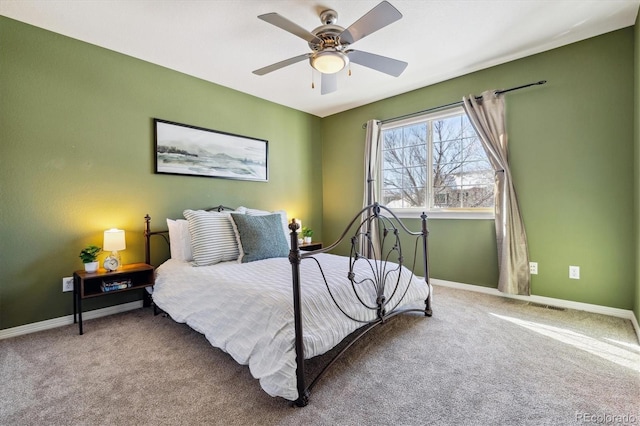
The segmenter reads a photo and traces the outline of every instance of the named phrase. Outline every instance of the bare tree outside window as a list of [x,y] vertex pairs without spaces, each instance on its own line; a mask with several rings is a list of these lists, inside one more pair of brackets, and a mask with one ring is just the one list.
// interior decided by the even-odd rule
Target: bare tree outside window
[[403,126],[389,128],[382,131],[382,202],[390,208],[425,208],[429,210],[490,208],[494,206],[494,172],[488,160],[475,131],[464,112],[453,115],[441,116],[435,119],[423,118]]

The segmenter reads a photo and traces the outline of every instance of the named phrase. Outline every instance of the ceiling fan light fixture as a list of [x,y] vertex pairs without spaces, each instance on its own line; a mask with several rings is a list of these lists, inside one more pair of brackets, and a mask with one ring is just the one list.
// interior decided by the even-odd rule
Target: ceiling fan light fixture
[[325,74],[333,74],[338,72],[345,68],[349,64],[349,59],[347,55],[341,52],[333,50],[327,50],[318,52],[310,58],[311,66],[318,71]]

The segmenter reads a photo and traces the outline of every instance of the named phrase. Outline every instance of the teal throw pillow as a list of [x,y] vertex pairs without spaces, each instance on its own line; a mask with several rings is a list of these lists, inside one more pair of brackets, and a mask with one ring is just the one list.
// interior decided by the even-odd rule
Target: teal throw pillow
[[235,224],[240,242],[244,253],[241,262],[246,263],[259,260],[278,257],[287,257],[289,253],[289,248],[283,232],[281,217],[279,214],[274,214],[259,216],[254,216],[239,214],[231,214]]

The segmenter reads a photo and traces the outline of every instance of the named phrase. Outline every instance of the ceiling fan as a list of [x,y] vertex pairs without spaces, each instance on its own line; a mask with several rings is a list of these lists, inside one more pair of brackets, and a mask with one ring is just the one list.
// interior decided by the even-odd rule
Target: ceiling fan
[[346,29],[336,25],[338,14],[333,10],[325,10],[320,15],[320,20],[324,24],[310,32],[276,13],[266,13],[257,17],[307,41],[312,52],[296,56],[253,71],[257,75],[263,75],[307,59],[312,67],[321,73],[321,95],[337,91],[337,73],[348,66],[351,62],[397,77],[404,71],[408,64],[402,61],[362,51],[350,49],[350,45],[380,29],[402,18],[402,14],[387,1],[383,1]]

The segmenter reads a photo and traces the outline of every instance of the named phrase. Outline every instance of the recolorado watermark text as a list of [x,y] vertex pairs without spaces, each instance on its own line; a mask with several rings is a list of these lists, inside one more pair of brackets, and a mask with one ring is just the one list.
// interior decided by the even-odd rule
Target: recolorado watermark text
[[638,416],[631,414],[619,414],[597,413],[577,412],[575,416],[575,421],[584,423],[603,424],[638,424]]

